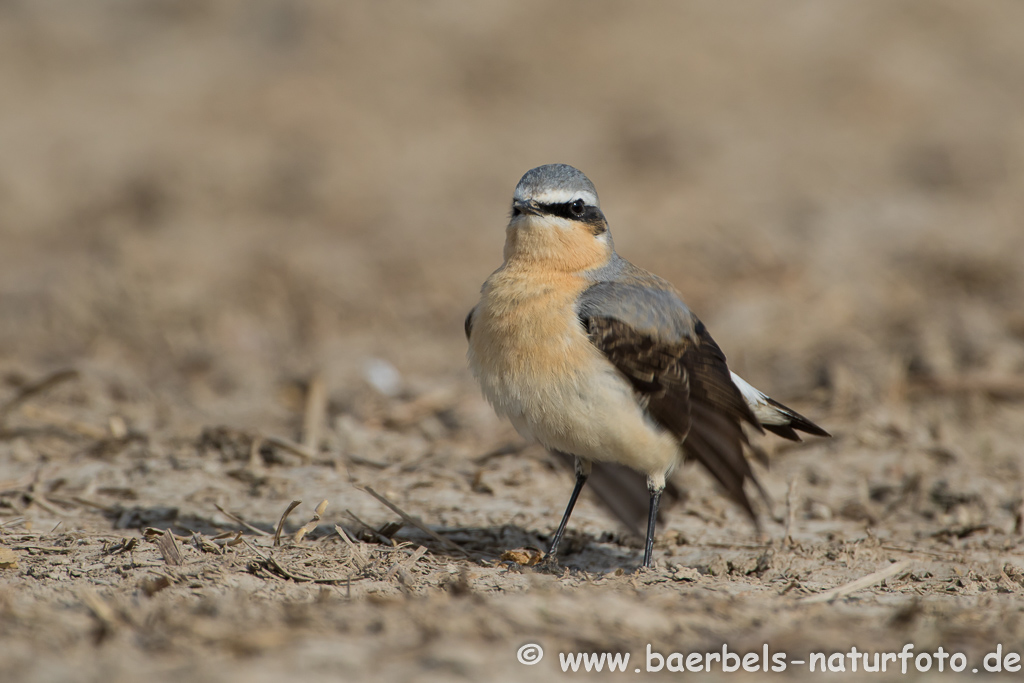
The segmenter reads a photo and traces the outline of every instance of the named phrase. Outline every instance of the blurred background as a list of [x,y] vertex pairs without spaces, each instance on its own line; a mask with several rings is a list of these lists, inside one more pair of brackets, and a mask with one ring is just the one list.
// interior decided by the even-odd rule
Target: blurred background
[[[1019,39],[1024,7],[1018,2],[648,3],[636,7],[607,2],[359,3],[179,0],[68,2],[2,1],[0,13],[0,365],[15,384],[20,374],[68,364],[104,375],[128,394],[157,393],[182,412],[254,422],[276,414],[267,387],[316,370],[336,393],[364,374],[368,358],[382,358],[404,375],[468,383],[461,323],[486,276],[499,265],[509,199],[520,174],[541,163],[566,162],[581,168],[595,182],[621,254],[675,282],[743,374],[789,399],[816,396],[855,411],[915,376],[1024,372],[1024,43]],[[149,406],[133,419],[160,422]]]
[[[279,0],[0,0],[0,536],[28,545],[0,564],[0,657],[22,681],[50,666],[44,680],[135,678],[159,663],[173,680],[282,680],[258,658],[248,671],[206,666],[203,656],[271,651],[286,674],[346,671],[363,680],[380,664],[494,679],[497,668],[518,680],[514,649],[538,633],[546,649],[751,646],[846,647],[853,631],[880,649],[898,642],[1019,646],[1024,477],[1024,3],[1014,0],[715,2],[331,2]],[[580,500],[563,559],[591,573],[585,579],[508,571],[492,561],[503,549],[546,544],[572,484],[539,447],[523,450],[521,439],[486,406],[466,368],[463,321],[486,277],[499,266],[512,191],[525,170],[555,161],[573,164],[595,181],[620,254],[674,282],[744,377],[836,435],[795,446],[764,439],[775,460],[762,479],[776,502],[765,541],[694,467],[680,475],[691,497],[659,527],[658,570],[643,587],[614,570],[635,567],[639,551],[592,499]],[[361,532],[347,508],[376,527],[398,517],[352,485],[371,485],[475,553],[470,562],[407,526],[399,538],[431,548],[409,573],[363,572],[348,586],[322,589],[259,574],[259,557],[241,546],[217,554],[183,543],[191,574],[144,601],[154,566],[172,576],[153,543],[139,543],[140,564],[109,553],[115,538],[151,525],[184,533],[242,529],[225,509],[270,530],[289,501],[331,503],[319,530],[279,551],[290,566],[331,574],[351,565],[333,524]],[[852,581],[906,556],[919,564],[880,594],[835,610],[796,607],[793,596]],[[363,551],[394,564],[398,556],[369,535]],[[651,620],[619,619],[641,599]],[[270,435],[304,443],[306,450],[267,445]],[[116,626],[111,648],[92,648]],[[515,612],[518,625],[493,617]]]

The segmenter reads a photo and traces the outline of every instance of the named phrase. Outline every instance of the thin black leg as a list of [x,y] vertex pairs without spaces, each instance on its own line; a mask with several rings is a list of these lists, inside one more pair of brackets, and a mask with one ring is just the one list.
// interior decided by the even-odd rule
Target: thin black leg
[[577,458],[575,462],[576,479],[574,488],[571,496],[558,528],[555,534],[548,552],[548,558],[553,559],[563,536],[565,528],[573,510],[579,495],[590,474],[590,465]]
[[652,559],[655,531],[660,497],[663,489],[652,490],[650,492],[650,503],[643,567],[648,568],[653,567],[653,557]]

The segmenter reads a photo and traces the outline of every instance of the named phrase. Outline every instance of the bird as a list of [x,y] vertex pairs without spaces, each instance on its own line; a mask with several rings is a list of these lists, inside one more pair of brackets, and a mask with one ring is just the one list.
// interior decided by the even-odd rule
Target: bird
[[[587,484],[602,505],[634,533],[641,534],[639,524],[647,511],[647,495],[640,496],[644,490],[643,476],[630,468],[606,462],[595,462]],[[776,401],[751,385],[731,371],[731,378],[764,429],[791,441],[802,442],[799,432],[830,438],[831,434],[790,408]],[[684,494],[669,480],[665,491],[673,499],[681,498]],[[759,449],[750,447],[756,458],[767,464],[767,456]],[[563,463],[572,466],[572,458],[563,453],[556,453]]]
[[698,460],[756,524],[758,518],[744,487],[748,481],[765,496],[744,453],[751,446],[744,428],[799,440],[798,431],[821,436],[830,435],[808,419],[772,399],[732,373],[722,350],[669,282],[632,264],[616,252],[607,220],[601,208],[595,186],[581,171],[567,164],[547,164],[525,172],[514,191],[501,264],[483,283],[479,301],[465,318],[468,364],[488,402],[522,434],[573,463],[575,486],[546,556],[553,561],[578,497],[596,467],[600,498],[614,508],[628,492],[616,486],[622,466],[646,478],[647,522],[642,568],[653,568],[653,548],[660,501],[673,471],[685,460]]

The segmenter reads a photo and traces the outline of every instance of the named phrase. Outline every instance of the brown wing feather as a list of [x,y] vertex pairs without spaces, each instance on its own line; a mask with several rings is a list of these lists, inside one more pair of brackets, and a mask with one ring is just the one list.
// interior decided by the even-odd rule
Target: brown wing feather
[[744,489],[745,480],[751,480],[764,495],[743,453],[747,440],[741,425],[745,422],[760,430],[759,424],[731,379],[724,355],[699,320],[696,324],[694,337],[671,343],[659,341],[614,318],[591,316],[585,321],[591,341],[630,382],[653,419],[680,439],[687,457],[697,459],[756,522],[756,515]]

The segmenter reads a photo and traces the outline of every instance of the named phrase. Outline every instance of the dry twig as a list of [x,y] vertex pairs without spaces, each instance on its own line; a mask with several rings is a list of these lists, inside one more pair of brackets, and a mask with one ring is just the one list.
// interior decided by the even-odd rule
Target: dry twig
[[50,546],[26,545],[15,545],[10,548],[17,550],[26,550],[44,553],[67,554],[74,553],[75,547]]
[[78,378],[79,374],[75,369],[63,369],[50,374],[38,381],[25,386],[12,398],[0,406],[0,426],[4,423],[8,415],[22,404],[31,398],[67,381]]
[[366,529],[368,533],[374,536],[383,543],[395,548],[396,544],[394,539],[380,532],[372,527],[349,510],[346,508],[345,513],[356,522]]
[[156,544],[166,564],[173,566],[179,566],[183,564],[183,560],[181,556],[181,552],[174,534],[168,528],[167,532],[158,537]]
[[228,511],[218,504],[213,505],[223,514],[233,521],[258,534],[264,536],[271,536],[270,533],[252,525],[247,522],[239,516]]
[[422,522],[408,514],[388,499],[374,490],[370,487],[365,487],[364,490],[401,517],[405,521],[425,533],[448,549],[459,553],[468,558],[469,553],[453,542],[427,527]]
[[263,437],[259,433],[252,436],[249,453],[248,466],[253,470],[257,472],[262,469],[263,463],[260,454],[260,448],[263,442]]
[[325,584],[338,583],[349,580],[349,577],[315,577],[296,573],[286,568],[271,554],[264,554],[253,545],[243,540],[243,543],[259,556],[263,561],[264,567],[270,569],[282,577],[298,582],[324,583]]
[[267,435],[263,437],[266,442],[278,447],[300,457],[308,464],[315,460],[316,454],[302,445],[283,437],[272,435]]
[[943,559],[947,559],[954,558],[962,553],[954,551],[940,551],[918,548],[910,548],[888,544],[883,544],[878,547],[884,550],[895,552],[899,552],[911,554],[917,553]]
[[118,511],[115,507],[87,499],[80,496],[71,496],[70,501],[75,503],[100,510],[106,513],[114,514]]
[[106,624],[111,626],[115,624],[117,620],[113,609],[94,591],[89,588],[83,588],[80,592],[79,596],[81,600],[97,619]]
[[213,537],[211,540],[216,544],[223,547],[232,547],[243,542],[242,535],[242,531],[238,531],[234,532],[224,532]]
[[67,512],[56,507],[52,504],[42,495],[29,490],[24,494],[26,499],[31,503],[33,503],[53,515],[60,516],[67,514]]
[[301,504],[301,501],[292,501],[282,515],[276,528],[273,540],[273,546],[276,547],[280,545],[280,538],[285,521],[292,511]]
[[98,629],[95,635],[97,642],[102,641],[116,629],[118,622],[117,616],[114,611],[99,595],[89,588],[83,588],[79,593],[79,597],[82,602],[90,611],[96,619],[98,623]]
[[307,391],[305,409],[303,419],[303,448],[314,454],[318,452],[321,433],[326,415],[327,397],[325,384],[319,372],[310,379]]
[[411,570],[423,555],[427,553],[427,548],[421,545],[417,547],[405,561],[395,563],[388,571],[385,576],[389,579],[398,572],[401,571]]
[[38,475],[36,474],[30,474],[17,479],[15,479],[0,481],[0,493],[5,493],[19,491],[29,486],[37,481]]
[[792,536],[792,532],[795,522],[797,503],[798,485],[798,481],[795,477],[790,480],[787,492],[787,511],[786,526],[784,542],[787,546],[792,547],[794,543]]
[[294,534],[293,541],[298,544],[305,535],[312,531],[317,527],[329,502],[325,499],[315,509],[313,517]]
[[909,559],[892,564],[883,569],[846,584],[825,591],[820,593],[803,597],[797,601],[803,604],[810,604],[830,601],[870,587],[888,578],[899,574],[908,569],[912,563]]
[[357,569],[361,571],[369,565],[369,562],[361,553],[357,545],[346,533],[342,527],[335,525],[335,530],[349,548],[352,555],[353,562],[356,564]]

